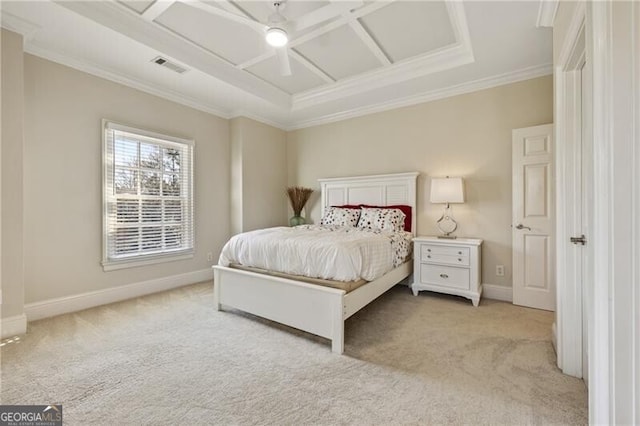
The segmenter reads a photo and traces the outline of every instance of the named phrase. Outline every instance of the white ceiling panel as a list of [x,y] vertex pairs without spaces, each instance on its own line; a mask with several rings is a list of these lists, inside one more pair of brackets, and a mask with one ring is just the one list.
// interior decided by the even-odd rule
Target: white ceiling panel
[[359,19],[362,24],[390,58],[394,62],[416,56],[456,42],[445,3],[441,1],[398,1]]
[[[328,5],[329,1],[288,0],[280,7],[280,11],[283,16],[290,20],[295,19],[319,8]],[[259,21],[266,24],[270,15],[274,13],[273,1],[235,1],[234,4]]]
[[145,11],[154,1],[152,0],[148,1],[138,0],[118,0],[119,3],[123,4],[128,7],[139,13],[141,13]]
[[250,27],[192,7],[180,2],[176,2],[155,21],[201,46],[213,52],[234,64],[240,63],[264,53],[266,46],[263,36]]
[[336,80],[351,76],[380,67],[380,62],[352,29],[347,24],[297,46],[294,49]]
[[324,81],[301,64],[290,55],[290,63],[292,72],[292,76],[282,76],[280,70],[276,56],[274,56],[266,60],[247,68],[248,71],[269,82],[283,90],[291,94],[302,92],[322,85]]

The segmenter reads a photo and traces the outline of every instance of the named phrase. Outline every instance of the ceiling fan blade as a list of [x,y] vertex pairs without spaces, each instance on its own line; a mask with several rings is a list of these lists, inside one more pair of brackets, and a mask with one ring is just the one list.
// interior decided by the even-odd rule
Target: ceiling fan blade
[[315,25],[340,16],[345,12],[359,7],[365,4],[361,1],[339,1],[319,8],[294,20],[290,21],[292,28],[294,32],[300,31]]
[[283,46],[285,47],[275,48],[280,70],[282,76],[291,76],[292,74],[287,47]]

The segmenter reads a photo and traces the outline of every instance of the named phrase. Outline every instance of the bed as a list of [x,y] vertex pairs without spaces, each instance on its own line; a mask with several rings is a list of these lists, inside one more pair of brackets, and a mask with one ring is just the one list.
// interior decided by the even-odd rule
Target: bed
[[[266,274],[256,270],[218,265],[214,266],[214,302],[216,310],[221,310],[223,306],[236,309],[314,334],[331,340],[332,352],[341,354],[344,350],[344,321],[392,287],[410,275],[413,261],[409,260],[378,278],[359,286],[351,291],[305,282],[302,278],[288,277],[277,274]],[[329,206],[358,205],[371,205],[382,206],[407,205],[411,207],[411,233],[416,235],[416,190],[417,172],[396,174],[320,179],[322,214]]]

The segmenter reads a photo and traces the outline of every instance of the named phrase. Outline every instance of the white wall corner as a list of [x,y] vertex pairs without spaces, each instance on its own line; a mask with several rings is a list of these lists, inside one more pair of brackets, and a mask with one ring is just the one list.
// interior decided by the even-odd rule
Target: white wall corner
[[554,23],[559,4],[559,0],[540,0],[540,2],[536,26],[539,27],[553,27],[553,23]]
[[508,302],[512,303],[513,299],[513,288],[506,286],[491,284],[483,284],[482,298],[484,298],[502,301]]
[[19,315],[18,315],[0,319],[0,338],[3,339],[19,335],[25,334],[27,329],[27,317],[24,313]]
[[205,269],[121,286],[102,290],[26,304],[25,309],[26,318],[31,321],[86,309],[146,295],[213,279],[213,271],[210,267]]

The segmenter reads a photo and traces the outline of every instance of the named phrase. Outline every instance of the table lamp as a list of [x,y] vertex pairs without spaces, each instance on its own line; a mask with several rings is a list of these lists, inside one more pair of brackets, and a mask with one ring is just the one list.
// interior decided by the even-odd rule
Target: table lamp
[[452,218],[450,203],[464,203],[464,183],[462,178],[458,177],[448,177],[444,178],[432,178],[431,183],[430,203],[442,203],[446,204],[444,211],[441,217],[437,222],[437,227],[444,234],[437,238],[455,239],[456,237],[451,235],[457,228],[457,222]]

